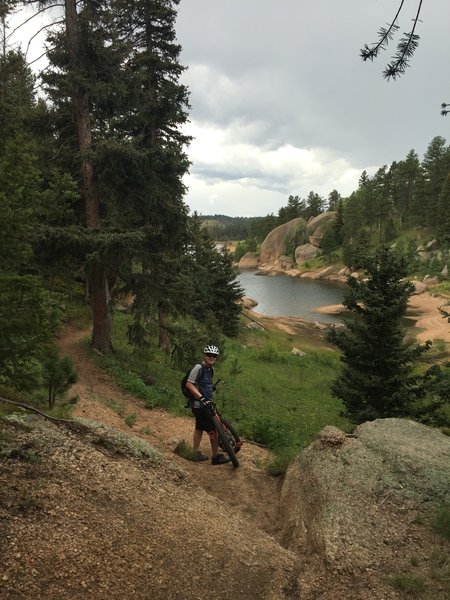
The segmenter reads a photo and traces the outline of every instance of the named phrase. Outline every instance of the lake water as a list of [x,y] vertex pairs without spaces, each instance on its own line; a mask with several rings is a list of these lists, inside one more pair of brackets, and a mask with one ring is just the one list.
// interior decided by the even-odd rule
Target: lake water
[[339,318],[335,315],[328,315],[314,312],[314,308],[341,303],[346,290],[346,285],[338,282],[331,282],[324,280],[315,280],[284,275],[255,275],[259,271],[251,270],[243,270],[239,272],[238,280],[245,291],[245,295],[259,302],[254,310],[263,314],[274,316],[293,316],[300,317],[309,321],[315,321],[327,323],[339,322]]

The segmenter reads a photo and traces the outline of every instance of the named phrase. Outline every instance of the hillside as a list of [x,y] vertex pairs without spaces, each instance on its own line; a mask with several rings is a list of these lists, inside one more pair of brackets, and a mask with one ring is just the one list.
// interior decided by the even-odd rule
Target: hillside
[[[267,476],[263,468],[268,456],[265,450],[250,444],[245,445],[241,455],[241,466],[237,471],[228,465],[216,468],[207,463],[190,463],[174,454],[173,450],[180,439],[191,440],[192,419],[172,416],[159,410],[146,411],[138,400],[119,391],[108,377],[89,361],[78,341],[86,333],[68,329],[59,341],[63,352],[72,356],[80,375],[79,381],[72,391],[80,396],[74,415],[92,424],[80,430],[54,424],[35,416],[16,422],[1,422],[2,436],[15,451],[1,461],[0,494],[0,520],[4,534],[0,538],[0,552],[3,559],[0,577],[1,597],[10,600],[36,598],[57,599],[88,598],[97,599],[116,598],[184,600],[210,598],[212,589],[215,598],[266,599],[270,600],[356,597],[372,600],[403,598],[403,594],[391,588],[378,568],[370,571],[370,588],[354,593],[349,572],[335,572],[328,578],[303,556],[280,545],[282,532],[279,507],[282,481]],[[423,554],[432,554],[434,542],[417,524],[409,542]],[[123,414],[136,414],[136,422],[131,430],[125,423]],[[435,599],[444,600],[445,589],[437,585]],[[384,503],[385,510],[398,510],[390,503]],[[125,434],[136,436],[131,444]]]

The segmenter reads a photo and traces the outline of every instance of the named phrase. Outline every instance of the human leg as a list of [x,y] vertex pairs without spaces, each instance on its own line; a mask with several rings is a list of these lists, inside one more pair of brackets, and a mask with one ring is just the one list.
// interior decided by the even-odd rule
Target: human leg
[[219,453],[219,440],[218,435],[215,429],[212,431],[208,431],[212,451],[212,455],[211,464],[213,465],[226,464],[231,460],[223,454]]
[[195,451],[199,451],[202,438],[203,435],[203,431],[199,429],[195,428],[194,430],[193,439],[193,450]]

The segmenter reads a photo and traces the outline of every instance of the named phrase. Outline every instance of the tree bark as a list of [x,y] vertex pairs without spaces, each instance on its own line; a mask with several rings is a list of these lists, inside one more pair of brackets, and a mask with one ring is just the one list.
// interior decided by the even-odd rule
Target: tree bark
[[[89,107],[89,94],[77,83],[72,92],[72,102],[77,132],[80,155],[80,168],[85,206],[86,226],[90,229],[99,229],[100,223],[99,200],[94,180],[94,169],[91,157],[92,149],[92,136],[91,117]],[[112,349],[111,342],[111,327],[108,303],[108,295],[106,283],[106,266],[98,260],[89,268],[88,281],[93,317],[93,330],[91,342],[91,346],[103,353],[107,353]],[[69,59],[69,73],[73,76],[81,72],[83,67],[80,58],[80,40],[76,4],[76,0],[65,0],[66,30]]]
[[111,318],[109,308],[109,296],[106,278],[106,268],[99,262],[95,262],[91,267],[89,271],[89,289],[93,318],[93,326],[91,342],[91,346],[103,354],[107,354],[112,350],[111,335]]
[[168,315],[166,311],[165,312],[160,306],[158,309],[159,337],[159,345],[160,349],[167,353],[170,348],[170,340],[168,332]]

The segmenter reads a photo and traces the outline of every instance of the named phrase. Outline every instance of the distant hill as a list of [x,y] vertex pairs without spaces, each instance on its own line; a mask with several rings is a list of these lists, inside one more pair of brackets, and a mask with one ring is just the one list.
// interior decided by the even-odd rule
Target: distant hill
[[232,217],[224,215],[202,215],[201,217],[202,225],[208,232],[211,238],[217,241],[234,240],[244,240],[251,236],[252,225],[261,220],[265,217]]

